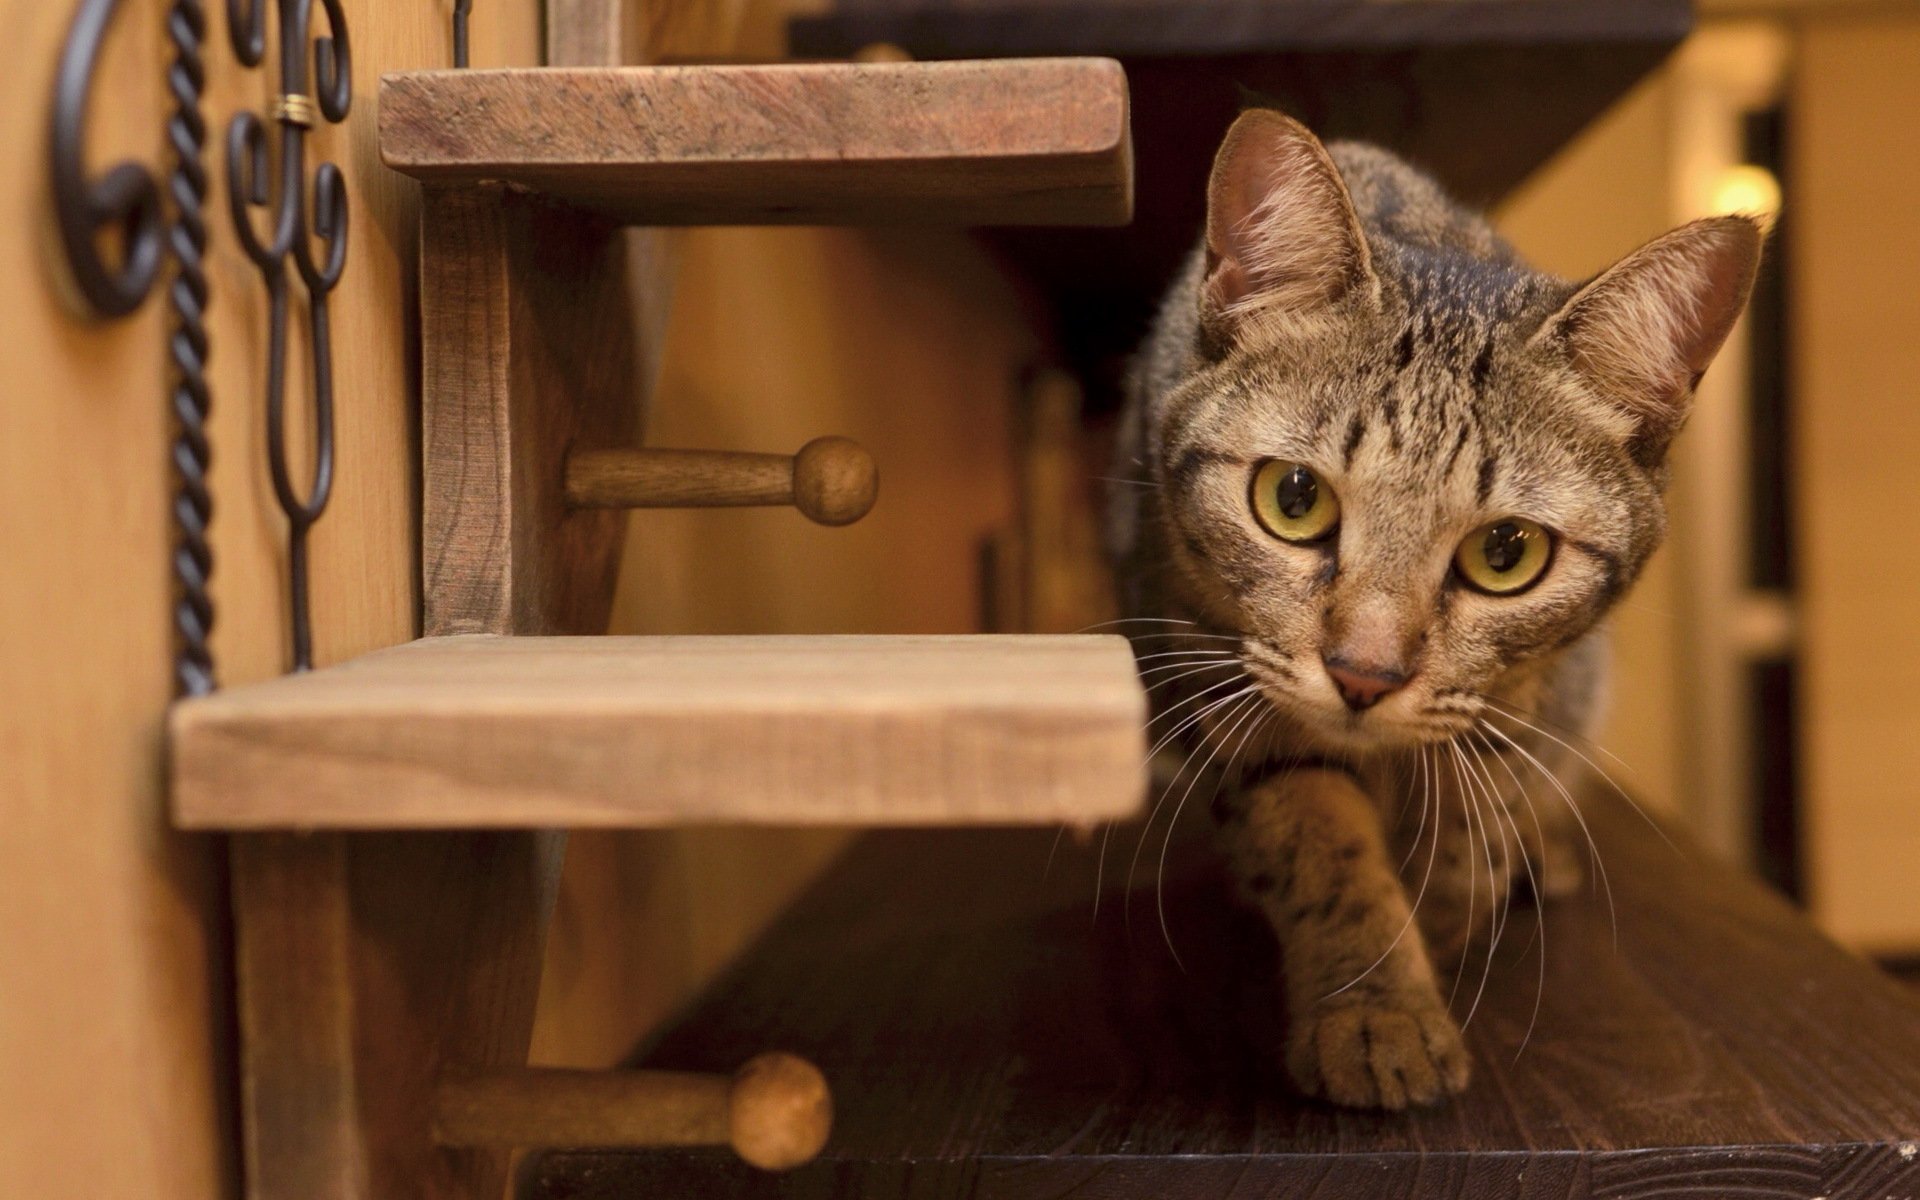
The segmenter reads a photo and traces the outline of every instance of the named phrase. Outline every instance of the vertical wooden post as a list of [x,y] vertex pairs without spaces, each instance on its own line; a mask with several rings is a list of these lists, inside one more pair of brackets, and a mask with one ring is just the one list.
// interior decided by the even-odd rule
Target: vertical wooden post
[[[441,1071],[524,1066],[565,841],[561,832],[470,832],[236,837],[236,915],[246,1080],[244,1092],[249,1200],[495,1200],[505,1192],[509,1151],[493,1147],[442,1148],[431,1137],[434,1088]],[[544,634],[605,632],[626,518],[618,510],[572,511],[564,501],[564,455],[569,443],[629,444],[637,439],[636,361],[623,246],[612,226],[490,187],[428,192],[423,199],[423,585],[426,633]]]
[[352,917],[348,900],[345,838],[337,834],[264,834],[235,836],[231,853],[231,892],[236,934],[244,1167],[250,1200],[359,1200],[370,1195],[353,1052]]

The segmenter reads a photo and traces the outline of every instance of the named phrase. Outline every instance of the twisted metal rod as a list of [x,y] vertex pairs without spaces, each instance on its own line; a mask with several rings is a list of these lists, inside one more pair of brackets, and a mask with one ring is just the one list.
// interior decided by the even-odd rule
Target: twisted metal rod
[[[206,477],[211,455],[205,428],[211,401],[205,373],[210,348],[204,318],[209,296],[204,267],[207,229],[203,214],[208,178],[202,162],[207,130],[201,112],[205,19],[200,0],[173,0],[165,23],[174,54],[166,74],[173,107],[165,125],[171,158],[165,187],[174,211],[165,221],[160,189],[146,167],[122,161],[95,178],[87,177],[84,155],[87,102],[103,43],[120,0],[79,0],[56,73],[49,144],[53,206],[69,284],[88,314],[100,319],[124,318],[145,302],[167,256],[175,262],[169,285],[169,399],[177,426],[171,454],[176,482],[172,570],[178,591],[173,603],[175,692],[193,697],[212,691],[216,683],[209,641],[215,615],[208,588],[214,562],[207,536],[212,512]],[[117,264],[106,260],[97,233],[108,226],[121,229],[123,249]]]
[[207,28],[200,0],[174,0],[166,24],[175,55],[166,75],[174,107],[166,125],[173,160],[166,184],[175,212],[166,237],[176,267],[167,291],[171,320],[168,348],[172,371],[171,400],[177,430],[171,454],[177,487],[173,502],[175,541],[172,563],[177,590],[174,607],[176,693],[185,696],[203,695],[215,689],[216,679],[209,641],[215,618],[209,588],[214,560],[208,538],[213,509],[207,479],[211,456],[207,428],[211,398],[205,375],[210,346],[204,321],[209,294],[204,265],[208,229],[203,213],[209,178],[202,162],[207,130],[200,106],[205,82],[201,53]]

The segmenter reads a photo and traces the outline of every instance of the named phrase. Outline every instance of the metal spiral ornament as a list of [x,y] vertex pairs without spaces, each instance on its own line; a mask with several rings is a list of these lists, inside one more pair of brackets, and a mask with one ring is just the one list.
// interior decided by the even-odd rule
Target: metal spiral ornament
[[[176,269],[169,285],[169,393],[178,428],[172,454],[178,489],[174,502],[175,540],[172,570],[179,589],[174,605],[176,693],[193,697],[213,690],[215,678],[208,642],[215,616],[208,589],[213,563],[207,536],[212,507],[206,481],[210,452],[206,431],[210,399],[205,374],[209,348],[205,324],[208,290],[203,266],[207,235],[203,211],[208,181],[202,161],[207,129],[201,113],[205,16],[199,0],[174,0],[166,20],[174,55],[166,76],[174,106],[166,124],[171,157],[165,193],[172,203],[172,220],[163,227],[161,189],[143,166],[123,161],[93,180],[87,177],[83,157],[87,104],[102,45],[118,8],[118,0],[82,0],[76,9],[56,74],[49,145],[53,207],[70,288],[86,312],[99,319],[118,319],[135,311],[150,293],[165,257],[172,256]],[[100,245],[101,231],[118,227],[123,248],[118,263],[109,262]]]
[[171,395],[176,427],[172,458],[177,484],[173,505],[176,538],[172,565],[177,591],[173,613],[176,638],[175,684],[178,694],[192,696],[209,693],[217,686],[209,641],[215,615],[209,590],[213,560],[208,534],[213,508],[208,482],[211,452],[206,429],[211,400],[206,378],[209,347],[205,318],[209,294],[204,265],[208,231],[203,211],[209,181],[202,159],[207,131],[200,105],[205,83],[201,52],[206,30],[205,14],[197,0],[174,0],[166,23],[174,55],[166,77],[174,106],[166,126],[172,161],[167,187],[175,211],[167,239],[176,269],[167,292],[172,319],[168,345],[172,372]]
[[[274,163],[267,123],[257,114],[242,111],[229,124],[226,147],[229,208],[242,246],[260,274],[268,294],[268,370],[265,394],[269,460],[276,499],[289,522],[289,586],[293,670],[304,671],[313,666],[307,535],[325,511],[330,496],[334,458],[334,408],[329,297],[344,269],[349,225],[345,179],[335,163],[319,163],[308,186],[305,138],[318,117],[331,124],[345,120],[352,100],[348,35],[340,0],[321,0],[329,33],[311,40],[314,93],[308,94],[307,58],[313,0],[278,0],[281,84],[271,115],[278,137],[278,182],[269,183]],[[296,273],[305,291],[311,361],[314,474],[305,496],[295,487],[287,448],[286,381],[291,279]],[[229,30],[235,52],[244,64],[256,67],[264,58],[267,32],[264,0],[228,0]],[[268,217],[269,231],[262,237],[249,210],[258,208]]]

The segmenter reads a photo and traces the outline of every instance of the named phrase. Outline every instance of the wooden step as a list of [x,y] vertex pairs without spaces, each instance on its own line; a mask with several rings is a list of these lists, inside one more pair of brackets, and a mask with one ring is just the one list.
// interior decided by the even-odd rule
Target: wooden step
[[174,707],[171,732],[176,824],[195,829],[381,829],[653,826],[694,822],[936,824],[1097,822],[1135,812],[1143,793],[1145,702],[1126,641],[1114,636],[742,637],[506,637],[472,635],[423,639],[315,672],[236,687]]
[[[1211,158],[1249,91],[1267,97],[1326,137],[1372,140],[1404,154],[1472,205],[1500,200],[1658,65],[1691,29],[1691,0],[1441,0],[1432,3],[1341,0],[837,0],[792,7],[790,52],[805,57],[843,56],[875,43],[890,43],[921,60],[1076,54],[1112,56],[1128,74],[1138,182],[1134,220],[1127,230],[1005,231],[992,235],[997,247],[1054,304],[1066,359],[1088,381],[1111,377],[1111,361],[1132,352],[1202,228]],[[1097,387],[1088,400],[1096,407],[1115,403]]]
[[379,125],[381,156],[390,167],[430,183],[500,181],[630,224],[761,224],[1118,225],[1131,216],[1132,179],[1126,79],[1118,63],[1101,59],[1036,59],[980,62],[449,70],[389,74],[381,80]]
[[[615,1200],[643,1196],[900,1198],[1179,1197],[1469,1198],[1622,1197],[1883,1199],[1920,1190],[1920,997],[1825,940],[1779,898],[1686,847],[1677,852],[1631,813],[1597,795],[1586,802],[1617,911],[1598,890],[1553,904],[1541,936],[1530,907],[1517,904],[1468,1035],[1477,1074],[1465,1094],[1441,1107],[1404,1114],[1357,1113],[1297,1099],[1278,1067],[1281,1023],[1270,936],[1238,908],[1206,855],[1176,847],[1165,878],[1167,925],[1182,962],[1170,956],[1154,909],[1159,824],[1131,886],[1126,876],[1138,829],[1121,829],[1106,848],[1103,903],[1093,911],[1100,846],[1058,845],[1045,830],[891,831],[869,835],[642,1057],[648,1067],[714,1071],[773,1044],[819,1065],[835,1093],[836,1127],[819,1159],[784,1176],[761,1175],[716,1151],[585,1151],[546,1155],[522,1194],[532,1200]],[[1455,1006],[1463,1017],[1474,1001],[1483,959],[1476,949]],[[1182,828],[1207,824],[1196,798]]]

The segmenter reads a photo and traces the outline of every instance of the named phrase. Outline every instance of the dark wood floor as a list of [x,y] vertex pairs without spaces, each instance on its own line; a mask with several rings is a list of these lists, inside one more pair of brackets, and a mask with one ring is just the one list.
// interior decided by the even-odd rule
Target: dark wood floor
[[[1121,880],[1133,837],[1115,838],[1098,919],[1093,914],[1095,855],[1066,843],[1049,868],[1050,831],[931,831],[870,834],[643,1058],[650,1065],[723,1071],[766,1048],[796,1050],[822,1065],[835,1089],[839,1123],[822,1158],[787,1177],[757,1175],[719,1152],[551,1153],[536,1167],[531,1193],[546,1200],[660,1196],[927,1197],[1538,1197],[1859,1198],[1920,1195],[1920,995],[1821,939],[1787,904],[1735,874],[1667,844],[1619,807],[1597,803],[1593,816],[1613,889],[1612,913],[1600,892],[1552,907],[1541,939],[1531,910],[1516,913],[1468,1032],[1478,1070],[1469,1092],[1447,1106],[1402,1117],[1342,1111],[1294,1097],[1273,1065],[1281,1031],[1266,936],[1233,908],[1201,855],[1178,851],[1165,896],[1176,965],[1156,919],[1151,846],[1136,885]],[[1464,1016],[1480,984],[1477,973],[1464,982],[1455,1008]]]

